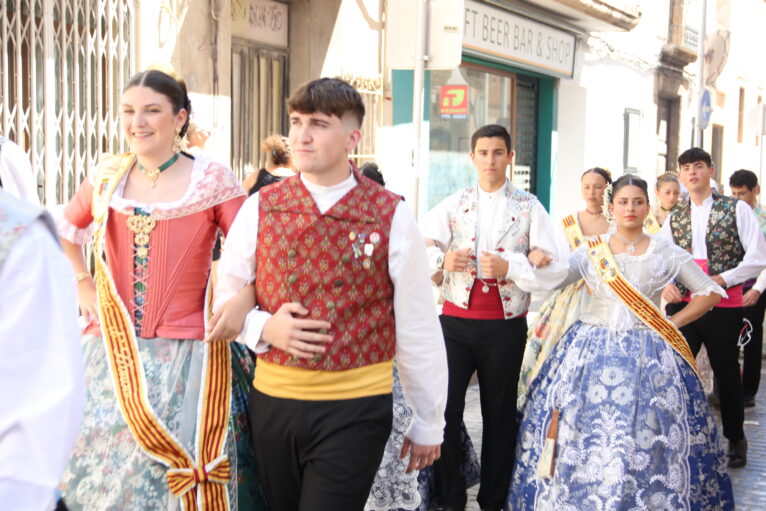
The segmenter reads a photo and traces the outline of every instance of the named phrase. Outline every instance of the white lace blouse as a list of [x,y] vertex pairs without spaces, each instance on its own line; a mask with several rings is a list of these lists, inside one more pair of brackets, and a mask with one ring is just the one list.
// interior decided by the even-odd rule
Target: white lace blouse
[[[615,258],[622,274],[635,288],[654,303],[659,309],[662,290],[667,284],[677,280],[691,290],[692,296],[716,294],[726,297],[726,292],[705,274],[686,251],[662,238],[650,235],[650,243],[645,253],[640,255],[616,254]],[[583,311],[580,318],[583,323],[607,326],[619,332],[623,332],[634,328],[645,328],[644,323],[627,307],[620,300],[608,286],[600,280],[586,252],[586,247],[580,247],[571,254],[569,273],[562,287],[583,277],[592,292],[591,302]],[[606,235],[602,237],[607,243],[611,235]]]

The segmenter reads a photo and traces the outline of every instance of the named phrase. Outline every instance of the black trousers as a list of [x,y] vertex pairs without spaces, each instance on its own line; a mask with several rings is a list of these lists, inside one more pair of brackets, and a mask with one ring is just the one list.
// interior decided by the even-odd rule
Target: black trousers
[[[695,321],[680,329],[696,357],[703,343],[707,350],[713,372],[719,386],[719,394],[724,437],[731,441],[736,441],[744,438],[743,424],[744,420],[744,395],[740,376],[738,359],[739,351],[737,344],[740,329],[742,325],[743,309],[716,307]],[[687,303],[667,304],[666,310],[668,314],[674,314],[685,307]]]
[[743,349],[744,360],[743,365],[742,384],[745,397],[755,397],[758,391],[761,374],[763,339],[763,327],[764,315],[766,311],[766,293],[762,293],[757,303],[750,307],[743,308],[745,318],[751,322],[753,328],[750,341]]
[[464,481],[460,471],[461,452],[460,428],[463,418],[466,392],[473,372],[477,372],[480,388],[480,400],[483,424],[481,459],[481,485],[477,499],[482,509],[499,510],[503,508],[512,474],[517,426],[516,419],[517,386],[527,333],[526,317],[507,320],[474,320],[441,315],[440,319],[445,339],[449,372],[448,398],[445,412],[446,426],[441,458],[435,465],[437,488],[445,506],[463,510],[467,501]]
[[253,389],[250,394],[249,413],[258,475],[271,511],[359,511],[363,510],[392,427],[392,394],[353,399],[330,401],[309,401],[275,398]]

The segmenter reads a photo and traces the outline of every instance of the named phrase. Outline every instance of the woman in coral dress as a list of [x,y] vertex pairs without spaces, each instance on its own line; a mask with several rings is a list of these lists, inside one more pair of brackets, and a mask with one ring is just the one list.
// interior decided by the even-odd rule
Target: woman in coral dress
[[[120,116],[123,133],[133,152],[105,158],[79,188],[70,203],[55,212],[60,236],[76,275],[78,299],[86,327],[83,343],[87,393],[84,423],[61,487],[70,510],[152,510],[196,509],[263,509],[249,445],[246,407],[252,370],[252,359],[238,343],[200,342],[205,336],[205,303],[212,248],[219,228],[227,232],[246,195],[229,167],[202,155],[195,158],[179,151],[180,140],[186,129],[191,108],[185,85],[163,71],[151,70],[134,75],[123,92]],[[95,279],[90,276],[81,248],[93,236]]]

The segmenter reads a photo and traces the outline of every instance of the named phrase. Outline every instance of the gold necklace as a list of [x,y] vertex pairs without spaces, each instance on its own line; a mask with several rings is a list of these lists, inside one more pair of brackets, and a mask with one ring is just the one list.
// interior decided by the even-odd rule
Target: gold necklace
[[143,166],[140,162],[137,162],[137,167],[139,171],[143,172],[150,181],[153,189],[156,185],[156,181],[160,173],[168,168],[174,164],[178,159],[181,153],[177,152],[168,160],[158,167],[154,168],[147,168]]

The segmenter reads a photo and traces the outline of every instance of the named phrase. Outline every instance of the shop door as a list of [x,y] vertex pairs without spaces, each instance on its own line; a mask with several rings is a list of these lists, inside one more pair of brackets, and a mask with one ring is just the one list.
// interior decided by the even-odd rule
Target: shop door
[[537,79],[472,64],[464,63],[460,68],[447,71],[431,71],[430,76],[430,86],[428,102],[430,110],[428,192],[428,209],[432,208],[446,197],[460,189],[476,183],[476,172],[469,159],[471,135],[479,128],[488,124],[498,124],[508,129],[511,135],[516,156],[513,170],[507,168],[507,174],[519,188],[534,192],[534,176],[537,158],[537,129],[539,84]]
[[512,176],[512,180],[515,186],[532,193],[536,192],[536,172],[537,156],[539,92],[540,88],[538,79],[518,74],[516,81],[516,107],[513,119],[514,124],[513,139],[515,154]]

